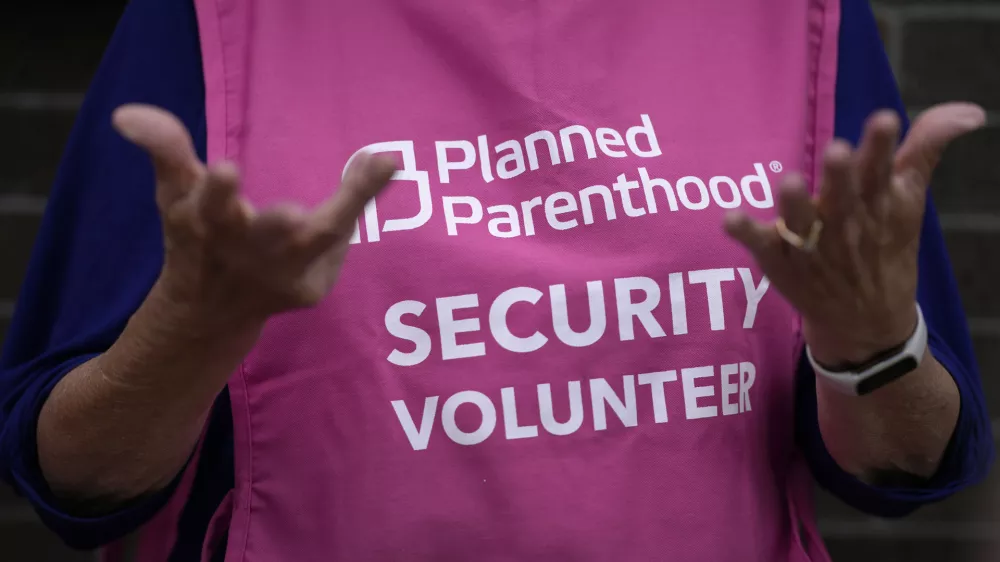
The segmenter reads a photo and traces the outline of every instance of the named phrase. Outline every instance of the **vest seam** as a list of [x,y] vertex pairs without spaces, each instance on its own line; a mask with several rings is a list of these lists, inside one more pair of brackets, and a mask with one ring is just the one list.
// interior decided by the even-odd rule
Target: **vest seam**
[[249,402],[246,362],[245,358],[241,363],[237,375],[241,383],[240,391],[243,395],[242,399],[245,416],[246,446],[244,451],[240,451],[236,456],[244,455],[245,470],[248,476],[247,480],[242,486],[246,492],[246,498],[244,530],[239,552],[239,560],[244,560],[249,540],[253,504],[252,500],[253,466],[253,435]]
[[[837,79],[837,63],[841,0],[811,0],[808,16],[809,70],[807,90],[809,109],[805,143],[806,153],[805,169],[811,190],[815,195],[822,177],[823,159],[821,155],[823,138],[833,134],[831,112],[835,110],[835,100],[831,94]],[[808,499],[802,504],[803,494],[808,492],[806,485],[812,481],[812,475],[798,451],[797,446],[793,446],[790,474],[786,487],[794,541],[806,559],[815,562],[829,562],[830,558],[822,539],[818,534],[815,523],[815,508]],[[800,315],[796,326],[798,343],[794,348],[793,365],[797,365],[805,344],[801,331]],[[809,552],[808,543],[817,545],[822,558],[818,560]],[[813,520],[804,520],[802,510],[810,512]]]
[[[202,54],[202,70],[205,82],[206,130],[208,150],[207,160],[230,159],[234,157],[230,152],[234,147],[231,137],[234,133],[231,121],[234,114],[230,105],[240,101],[231,97],[239,94],[239,88],[234,93],[231,60],[233,45],[227,46],[223,18],[238,16],[239,5],[226,5],[225,0],[194,0],[198,22],[199,38]],[[247,378],[247,360],[245,356],[227,383],[228,391],[239,400],[231,400],[234,429],[234,471],[233,504],[229,526],[230,533],[242,525],[242,537],[230,535],[223,545],[226,560],[245,561],[249,540],[252,503],[253,459],[252,433]],[[245,494],[245,504],[238,507],[237,500]],[[243,415],[238,415],[238,401],[242,401]],[[246,475],[242,482],[240,475]]]

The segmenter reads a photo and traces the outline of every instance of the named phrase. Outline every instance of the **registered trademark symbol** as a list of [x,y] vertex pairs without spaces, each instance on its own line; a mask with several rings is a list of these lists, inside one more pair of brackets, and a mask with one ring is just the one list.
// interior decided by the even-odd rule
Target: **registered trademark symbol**
[[772,161],[770,164],[770,168],[772,172],[778,173],[782,171],[783,167],[781,163],[777,161]]

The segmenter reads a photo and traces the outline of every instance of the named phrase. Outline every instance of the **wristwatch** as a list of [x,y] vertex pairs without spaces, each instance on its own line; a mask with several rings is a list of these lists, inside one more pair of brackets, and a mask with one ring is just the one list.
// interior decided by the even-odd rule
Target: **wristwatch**
[[836,371],[825,368],[816,361],[807,344],[806,349],[807,357],[816,374],[824,379],[836,389],[849,395],[860,396],[868,394],[884,386],[917,368],[926,352],[928,335],[925,321],[919,305],[917,303],[917,314],[918,320],[916,329],[907,341],[896,347],[881,353],[871,360],[863,364],[839,367]]

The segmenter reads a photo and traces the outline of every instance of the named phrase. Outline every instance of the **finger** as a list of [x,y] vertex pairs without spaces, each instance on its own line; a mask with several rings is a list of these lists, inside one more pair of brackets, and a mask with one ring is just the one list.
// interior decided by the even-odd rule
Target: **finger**
[[889,191],[894,162],[894,155],[897,145],[901,126],[899,118],[895,112],[887,110],[877,112],[867,120],[859,148],[855,155],[860,192],[862,200],[870,203],[886,195]]
[[157,183],[157,198],[161,203],[170,204],[186,195],[197,181],[205,175],[205,168],[196,155],[190,135],[180,120],[169,112],[153,106],[138,104],[128,104],[120,107],[114,111],[112,118],[114,126],[121,135],[146,151],[151,157],[155,171]]
[[809,233],[818,217],[816,206],[808,191],[806,183],[803,177],[797,174],[788,174],[782,181],[779,187],[778,202],[778,213],[784,220],[787,227],[793,232],[805,239],[809,237]]
[[359,217],[367,203],[386,187],[397,168],[391,158],[361,154],[356,157],[350,166],[339,189],[329,200],[319,207],[310,220],[311,225],[315,230],[320,245],[326,246],[334,240],[351,234]]
[[762,267],[764,267],[764,261],[769,261],[771,256],[778,248],[780,240],[773,226],[757,221],[742,211],[732,211],[725,216],[724,227],[727,234],[748,249]]
[[974,104],[964,103],[949,103],[936,106],[924,112],[917,118],[903,142],[896,156],[894,171],[911,177],[923,189],[930,183],[931,177],[947,145],[956,138],[984,126],[986,122],[986,113],[982,108]]
[[200,195],[199,204],[199,209],[202,219],[208,224],[216,228],[229,229],[241,229],[247,226],[252,216],[252,208],[238,196],[239,182],[239,176],[237,168],[231,163],[225,162],[213,166],[209,171]]
[[251,222],[249,228],[249,238],[253,246],[267,253],[277,253],[287,251],[298,243],[305,224],[305,213],[300,206],[293,204],[282,204],[258,214]]
[[852,163],[852,149],[849,144],[841,140],[835,140],[827,148],[824,155],[823,173],[819,190],[818,212],[826,227],[838,229],[851,214],[860,202],[860,189]]

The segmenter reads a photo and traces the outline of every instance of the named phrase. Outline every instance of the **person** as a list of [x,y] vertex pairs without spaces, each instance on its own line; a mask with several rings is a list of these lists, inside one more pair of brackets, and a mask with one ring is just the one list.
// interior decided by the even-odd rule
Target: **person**
[[76,121],[48,206],[0,365],[2,473],[68,545],[124,556],[119,539],[138,530],[140,561],[417,560],[825,560],[810,497],[813,479],[847,503],[872,514],[896,518],[983,480],[993,459],[992,436],[970,340],[927,186],[946,144],[985,122],[980,107],[956,103],[932,108],[909,127],[867,2],[856,0],[737,2],[521,3],[136,0],[128,5]]

